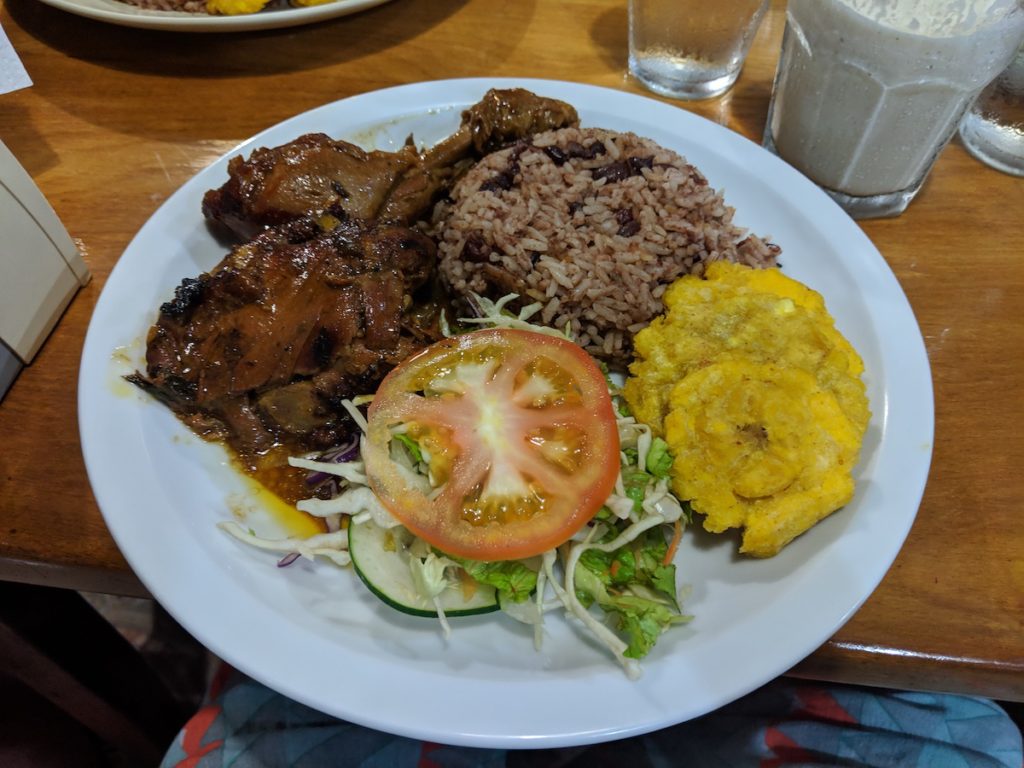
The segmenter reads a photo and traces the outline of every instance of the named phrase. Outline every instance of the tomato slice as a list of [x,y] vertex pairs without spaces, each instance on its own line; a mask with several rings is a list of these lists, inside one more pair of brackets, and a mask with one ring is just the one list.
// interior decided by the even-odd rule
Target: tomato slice
[[[448,338],[409,358],[391,372],[381,384],[368,411],[368,432],[363,451],[369,483],[383,504],[406,528],[438,549],[453,556],[483,561],[520,559],[541,553],[566,541],[596,514],[613,490],[619,471],[619,444],[615,415],[604,374],[578,345],[556,336],[513,329],[488,329]],[[417,442],[429,467],[429,481],[403,464],[394,443],[400,433]]]

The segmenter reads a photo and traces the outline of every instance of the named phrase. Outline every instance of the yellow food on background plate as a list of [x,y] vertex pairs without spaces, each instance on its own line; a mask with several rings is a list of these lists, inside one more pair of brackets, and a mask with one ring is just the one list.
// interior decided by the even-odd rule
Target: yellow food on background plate
[[852,472],[870,416],[862,375],[863,360],[835,327],[820,295],[776,269],[757,269],[719,261],[708,266],[704,278],[687,276],[674,283],[665,294],[665,313],[635,337],[636,358],[623,392],[636,417],[663,435],[673,451],[673,490],[703,516],[705,529],[715,532],[744,527],[741,552],[760,557],[771,556],[804,531],[853,498]]
[[220,15],[240,15],[256,13],[263,9],[267,4],[268,0],[207,0],[207,12],[211,14]]
[[[262,10],[269,4],[271,0],[207,0],[206,7],[207,12],[214,15],[243,15],[256,13]],[[307,7],[326,4],[337,0],[290,0],[289,5],[296,7]]]

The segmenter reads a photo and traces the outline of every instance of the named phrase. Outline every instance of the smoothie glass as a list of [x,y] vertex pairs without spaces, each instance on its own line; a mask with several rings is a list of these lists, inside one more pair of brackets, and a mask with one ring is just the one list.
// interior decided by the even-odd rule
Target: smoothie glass
[[764,136],[764,145],[809,177],[855,218],[890,216],[903,212],[922,186],[938,154],[954,134],[962,117],[980,92],[1007,66],[1024,37],[1024,5],[1018,0],[789,0],[783,44]]

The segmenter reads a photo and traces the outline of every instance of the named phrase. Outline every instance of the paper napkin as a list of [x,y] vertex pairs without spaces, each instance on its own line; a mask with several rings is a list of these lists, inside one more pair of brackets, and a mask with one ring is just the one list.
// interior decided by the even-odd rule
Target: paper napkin
[[24,88],[32,85],[32,81],[1,26],[0,29],[0,94],[6,93]]

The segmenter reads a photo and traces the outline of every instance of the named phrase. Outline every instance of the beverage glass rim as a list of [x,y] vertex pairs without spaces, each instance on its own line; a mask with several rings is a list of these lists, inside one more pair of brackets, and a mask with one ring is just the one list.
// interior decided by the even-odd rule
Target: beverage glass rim
[[[974,26],[964,29],[967,20],[966,16],[954,24],[952,29],[948,31],[944,29],[940,32],[933,34],[928,34],[904,24],[898,24],[887,18],[875,18],[854,6],[855,0],[816,0],[816,2],[826,2],[843,7],[851,13],[889,30],[921,40],[930,39],[949,40],[959,38],[967,38],[988,30],[995,25],[1016,19],[1024,21],[1024,0],[995,0],[985,11],[978,11],[978,17]],[[921,11],[936,12],[940,5],[941,0],[927,0],[920,5]],[[962,5],[963,0],[945,0],[943,6],[955,6]]]

